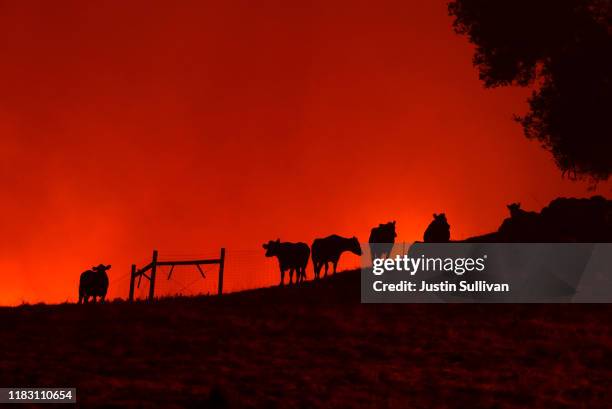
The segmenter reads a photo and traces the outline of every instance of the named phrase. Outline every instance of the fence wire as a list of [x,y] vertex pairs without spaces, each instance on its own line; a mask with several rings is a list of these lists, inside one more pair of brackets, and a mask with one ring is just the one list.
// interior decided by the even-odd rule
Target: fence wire
[[[281,280],[277,258],[266,258],[261,250],[243,249],[226,249],[223,285],[223,293],[227,293],[278,285]],[[171,266],[158,266],[156,273],[155,292],[155,297],[207,295],[216,295],[218,291],[218,278],[219,264],[200,265],[206,277],[203,277],[196,266],[175,266],[170,276]],[[220,255],[220,250],[200,252],[158,252],[158,261],[171,261],[205,259],[218,259]],[[110,298],[128,298],[130,278],[130,270],[122,274],[110,277],[109,290]],[[149,292],[149,280],[144,277],[136,277],[134,291],[134,299],[139,300],[147,299]],[[360,264],[360,259],[356,256],[344,254],[338,266],[338,270],[357,268]],[[139,269],[151,262],[151,257],[142,259],[136,264]],[[307,279],[311,280],[314,275],[311,261],[307,268]],[[289,278],[287,273],[284,281],[287,283]],[[146,274],[150,276],[150,269]]]

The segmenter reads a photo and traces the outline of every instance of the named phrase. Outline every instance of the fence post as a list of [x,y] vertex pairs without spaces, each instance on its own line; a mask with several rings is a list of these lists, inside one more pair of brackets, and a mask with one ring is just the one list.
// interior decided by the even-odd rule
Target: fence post
[[153,252],[151,267],[150,285],[149,290],[149,301],[153,301],[154,297],[154,291],[156,275],[158,252],[159,251],[155,250]]
[[134,295],[134,289],[136,270],[136,265],[132,263],[131,269],[130,282],[129,297],[129,301],[133,303]]
[[223,278],[224,272],[225,252],[225,248],[221,248],[220,261],[219,267],[218,288],[218,295],[222,295],[223,289]]

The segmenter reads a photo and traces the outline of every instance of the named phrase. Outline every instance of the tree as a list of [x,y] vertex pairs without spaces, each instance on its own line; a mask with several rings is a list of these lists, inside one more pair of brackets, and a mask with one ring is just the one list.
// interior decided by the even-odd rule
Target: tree
[[534,90],[529,99],[529,110],[525,115],[514,117],[522,126],[527,137],[538,140],[553,156],[557,165],[563,173],[575,178],[586,178],[596,182],[608,179],[612,171],[612,86],[610,80],[612,69],[612,8],[610,0],[455,0],[448,4],[449,14],[454,17],[453,27],[457,33],[467,36],[476,48],[473,60],[485,87],[512,86],[533,86]]

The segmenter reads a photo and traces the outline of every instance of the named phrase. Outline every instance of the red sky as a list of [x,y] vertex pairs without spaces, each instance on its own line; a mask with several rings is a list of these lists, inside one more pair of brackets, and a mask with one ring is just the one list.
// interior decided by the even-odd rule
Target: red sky
[[[176,253],[212,253],[222,245],[245,257],[234,265],[234,281],[240,273],[256,284],[279,279],[269,263],[264,267],[262,242],[275,238],[305,242],[333,233],[367,239],[370,226],[396,218],[401,241],[419,239],[434,212],[447,212],[453,239],[494,230],[506,215],[505,204],[520,200],[526,209],[539,209],[556,196],[589,196],[586,184],[563,180],[548,154],[522,136],[520,127],[511,120],[512,114],[525,112],[528,90],[483,88],[471,63],[472,49],[466,39],[453,34],[444,1],[313,1],[298,5],[284,1],[128,1],[86,2],[0,1],[0,90],[1,199],[0,204],[0,304],[75,300],[79,273],[97,263],[111,263],[111,296],[127,296],[127,282],[116,283],[133,262],[143,262],[153,248]],[[599,186],[599,193],[610,194],[609,184]]]

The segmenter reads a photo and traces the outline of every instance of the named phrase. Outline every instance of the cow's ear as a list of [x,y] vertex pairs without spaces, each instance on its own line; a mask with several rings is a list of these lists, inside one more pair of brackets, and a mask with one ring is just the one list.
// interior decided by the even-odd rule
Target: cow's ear
[[280,238],[277,238],[276,243],[280,243]]
[[109,265],[107,265],[106,269],[110,269],[112,267],[109,263]]
[[265,243],[263,245],[262,243],[262,247],[265,249],[268,249],[268,245],[269,244]]
[[437,214],[435,213],[433,213],[433,218],[437,218]]
[[392,224],[395,225],[396,223],[395,219],[394,221],[393,219]]

